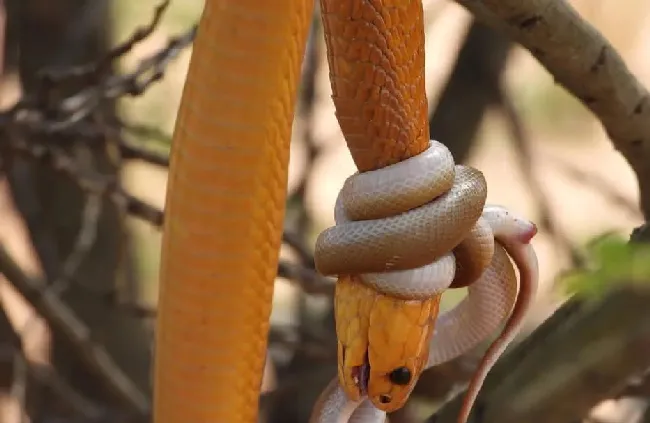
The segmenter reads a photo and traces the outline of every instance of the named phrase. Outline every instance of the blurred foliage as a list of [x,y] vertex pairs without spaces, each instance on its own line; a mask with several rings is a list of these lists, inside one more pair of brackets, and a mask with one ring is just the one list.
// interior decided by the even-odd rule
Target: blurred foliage
[[610,290],[624,284],[637,284],[650,287],[650,245],[634,243],[630,243],[623,237],[617,234],[607,233],[595,239],[586,246],[587,265],[583,268],[572,272],[561,279],[561,285],[567,293],[580,295],[587,299],[598,299]]

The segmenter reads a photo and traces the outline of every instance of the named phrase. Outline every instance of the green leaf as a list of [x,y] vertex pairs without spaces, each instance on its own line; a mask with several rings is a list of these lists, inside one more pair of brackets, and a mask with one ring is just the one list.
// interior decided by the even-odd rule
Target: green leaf
[[650,287],[650,245],[642,244],[631,244],[619,235],[609,233],[603,235],[593,240],[586,246],[587,264],[585,268],[574,271],[559,280],[566,293],[580,295],[586,298],[597,298],[621,283],[643,284]]

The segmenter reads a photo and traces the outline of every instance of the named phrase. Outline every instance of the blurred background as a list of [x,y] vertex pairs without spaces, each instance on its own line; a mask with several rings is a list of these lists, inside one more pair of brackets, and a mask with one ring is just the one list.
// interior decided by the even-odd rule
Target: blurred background
[[[167,176],[167,156],[191,52],[191,40],[204,3],[198,0],[173,0],[152,26],[159,0],[5,0],[6,20],[3,75],[0,84],[3,177],[0,181],[0,264],[7,279],[0,278],[0,422],[108,422],[143,421],[115,391],[121,386],[116,373],[131,379],[128,386],[150,396],[149,368],[152,351],[152,325],[155,315],[162,218]],[[531,331],[567,298],[556,282],[559,276],[583,263],[585,246],[595,237],[612,232],[625,236],[642,223],[635,176],[590,112],[559,86],[528,52],[473,20],[463,8],[449,1],[425,0],[426,70],[432,137],[448,145],[457,161],[477,167],[487,176],[488,202],[502,204],[538,222],[541,230],[533,242],[540,258],[542,288],[523,335]],[[335,349],[331,310],[332,281],[318,276],[313,269],[312,246],[318,233],[333,223],[333,206],[337,192],[355,168],[335,119],[319,17],[315,14],[293,133],[285,235],[276,287],[261,419],[267,422],[306,422],[315,397],[335,373]],[[642,0],[571,0],[576,9],[610,41],[643,84],[650,85],[650,3]],[[468,380],[486,346],[426,373],[407,407],[389,418],[392,423],[419,421]],[[643,417],[645,402],[621,399],[605,401],[593,410],[591,420],[603,422],[634,422]],[[451,307],[463,297],[463,289],[445,294],[443,308]],[[50,288],[47,299],[37,294],[45,285]]]

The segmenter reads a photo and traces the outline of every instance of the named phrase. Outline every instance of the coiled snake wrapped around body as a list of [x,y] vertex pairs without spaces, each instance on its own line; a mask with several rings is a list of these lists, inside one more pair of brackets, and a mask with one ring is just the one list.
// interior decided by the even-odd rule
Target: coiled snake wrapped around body
[[[349,421],[359,423],[382,422],[384,411],[392,411],[404,405],[420,374],[426,368],[452,359],[467,351],[494,333],[517,305],[502,336],[494,343],[473,379],[458,421],[466,419],[482,381],[499,354],[516,335],[537,285],[537,264],[535,255],[529,243],[537,230],[535,225],[499,206],[485,206],[486,184],[482,174],[473,168],[455,165],[450,152],[443,144],[431,140],[429,148],[420,154],[391,166],[354,175],[347,180],[338,197],[335,209],[336,226],[325,230],[317,239],[315,259],[318,270],[329,275],[358,275],[357,280],[349,277],[339,277],[335,301],[337,324],[340,388],[333,382],[314,409],[312,423],[347,421],[344,416],[356,409]],[[441,293],[451,287],[469,286],[468,297],[452,310],[438,316],[437,302]],[[518,281],[507,255],[512,256],[519,269],[523,289],[518,297]],[[399,317],[411,315],[413,309],[418,310],[413,319]],[[338,403],[332,398],[347,398]]]

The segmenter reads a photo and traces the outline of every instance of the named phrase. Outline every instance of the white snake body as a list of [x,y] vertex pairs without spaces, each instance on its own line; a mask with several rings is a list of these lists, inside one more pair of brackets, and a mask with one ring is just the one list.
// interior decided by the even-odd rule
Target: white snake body
[[[475,248],[483,252],[488,261],[478,279],[468,287],[468,296],[454,308],[440,315],[437,320],[429,351],[428,367],[448,361],[468,351],[493,334],[513,311],[502,336],[487,353],[468,390],[467,405],[458,422],[464,422],[486,374],[511,340],[515,337],[537,288],[537,259],[529,242],[536,232],[535,225],[500,206],[476,204],[465,209],[450,209],[476,188],[475,177],[466,167],[456,166],[448,149],[439,142],[431,141],[430,148],[418,155],[382,169],[352,175],[345,183],[338,197],[335,209],[336,226],[324,231],[317,241],[316,254],[318,270],[325,274],[358,274],[362,281],[382,293],[407,300],[431,297],[450,288],[458,270],[457,258],[452,249],[471,235]],[[348,401],[335,380],[327,389],[312,416],[311,423],[381,423],[386,413],[374,408],[368,399],[357,402]],[[417,251],[404,248],[410,241],[438,258],[424,263]],[[451,233],[444,225],[468,224],[471,229],[461,233]],[[508,256],[516,263],[523,289],[518,290],[517,279]],[[438,217],[439,226],[431,225],[431,216]],[[437,245],[452,245],[445,252]]]

